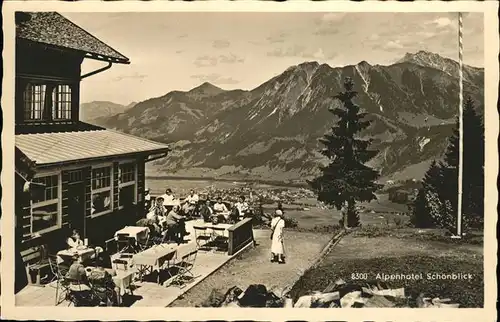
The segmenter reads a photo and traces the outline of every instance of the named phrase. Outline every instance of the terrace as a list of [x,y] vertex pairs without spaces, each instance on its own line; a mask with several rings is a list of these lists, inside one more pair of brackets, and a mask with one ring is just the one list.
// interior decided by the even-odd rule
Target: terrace
[[[195,226],[203,225],[201,220],[186,221],[186,230],[191,233],[187,238],[187,242],[178,246],[171,246],[171,244],[160,244],[166,249],[169,247],[175,248],[177,255],[177,259],[194,250],[196,251],[196,255],[191,272],[192,277],[190,281],[178,285],[174,283],[175,279],[175,273],[173,277],[169,276],[167,270],[161,270],[158,276],[151,274],[144,277],[144,280],[140,279],[141,272],[137,265],[125,269],[117,266],[113,267],[118,276],[131,275],[131,281],[130,285],[126,285],[122,292],[121,301],[120,305],[130,307],[165,307],[169,305],[183,294],[244,251],[254,243],[250,242],[240,246],[243,247],[234,253],[216,251],[212,249],[200,250],[195,240]],[[74,304],[63,298],[57,305],[56,302],[56,290],[61,291],[56,280],[44,285],[28,285],[15,296],[16,306],[69,306]]]

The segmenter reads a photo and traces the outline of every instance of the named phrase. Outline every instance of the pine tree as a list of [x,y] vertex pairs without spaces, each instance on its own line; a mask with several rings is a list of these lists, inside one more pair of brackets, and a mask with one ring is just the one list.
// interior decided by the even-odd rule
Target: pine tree
[[432,228],[436,223],[433,218],[432,214],[432,210],[428,202],[428,196],[429,192],[432,192],[439,196],[443,192],[444,184],[444,180],[443,165],[434,160],[431,164],[422,181],[422,186],[419,190],[415,200],[413,204],[411,221],[414,226],[420,228]]
[[[450,139],[442,163],[433,162],[423,180],[423,185],[418,194],[414,204],[412,222],[417,225],[427,226],[427,221],[431,220],[434,226],[456,230],[458,197],[459,136],[458,119],[457,125]],[[482,118],[476,113],[472,99],[468,98],[465,103],[463,118],[463,147],[464,151],[463,168],[463,190],[462,209],[463,213],[462,222],[465,228],[470,227],[481,228],[484,221],[484,141],[484,126]]]
[[[476,228],[481,227],[484,219],[484,170],[485,154],[484,131],[484,124],[481,116],[476,113],[473,100],[469,97],[466,101],[464,106],[463,117],[464,124],[463,129],[463,174],[462,189],[463,193],[462,206],[465,222]],[[443,198],[449,200],[456,214],[458,201],[458,186],[459,130],[457,121],[457,127],[449,141],[448,147],[444,157],[443,167],[445,168],[445,180],[448,186],[443,191]]]
[[319,141],[326,147],[320,152],[330,160],[328,165],[320,168],[322,172],[320,176],[309,182],[310,186],[318,194],[318,200],[335,207],[339,210],[345,209],[346,217],[343,221],[345,227],[354,227],[359,225],[359,215],[355,207],[356,202],[371,201],[376,199],[374,192],[382,186],[375,182],[379,175],[378,171],[364,165],[376,155],[377,151],[367,149],[373,140],[364,140],[359,138],[360,132],[368,127],[371,122],[365,119],[366,113],[360,112],[359,106],[352,102],[358,93],[353,90],[354,84],[350,78],[346,78],[344,82],[344,91],[334,97],[343,103],[343,107],[337,107],[329,110],[338,117],[338,121],[329,134],[327,134]]

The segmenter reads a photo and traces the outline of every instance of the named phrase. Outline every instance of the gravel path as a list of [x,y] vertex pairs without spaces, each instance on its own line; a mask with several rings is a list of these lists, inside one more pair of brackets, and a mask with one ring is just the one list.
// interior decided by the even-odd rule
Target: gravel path
[[275,291],[277,295],[281,294],[282,290],[297,280],[312,264],[329,241],[334,236],[327,234],[289,231],[285,231],[285,244],[287,255],[287,264],[270,263],[270,230],[258,230],[254,232],[258,245],[240,255],[196,286],[170,305],[172,307],[189,307],[198,306],[208,298],[214,288],[224,293],[232,286],[237,286],[244,290],[251,284],[264,284],[269,289]]

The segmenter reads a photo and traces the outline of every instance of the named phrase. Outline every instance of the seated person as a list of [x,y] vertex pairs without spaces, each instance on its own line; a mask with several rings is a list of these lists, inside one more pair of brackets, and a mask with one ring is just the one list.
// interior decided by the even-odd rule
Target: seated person
[[107,304],[107,306],[118,304],[118,293],[120,290],[115,284],[111,277],[117,273],[113,271],[113,275],[105,269],[102,264],[102,259],[97,260],[97,267],[93,269],[90,273],[88,278],[91,282],[94,290],[96,294],[99,298],[101,302]]
[[84,243],[79,234],[78,230],[74,229],[72,230],[72,234],[67,240],[67,245],[72,249],[77,249],[82,248],[84,247]]
[[72,257],[73,262],[69,268],[66,274],[66,278],[70,283],[70,289],[73,291],[90,291],[90,287],[88,281],[85,269],[81,262],[80,256],[76,255]]
[[144,203],[145,211],[147,212],[151,209],[152,205],[150,192],[149,188],[146,188],[145,191],[145,198],[144,196],[145,201]]
[[238,209],[239,215],[240,218],[245,216],[248,212],[249,210],[249,206],[247,202],[245,201],[245,197],[240,195],[239,200],[235,205],[236,208]]
[[184,217],[178,214],[179,210],[179,206],[174,206],[168,214],[166,218],[166,224],[168,231],[169,237],[170,237],[179,244],[183,242],[184,236],[191,234],[185,230],[185,226]]
[[146,219],[150,221],[153,225],[155,229],[156,232],[159,233],[162,231],[162,225],[164,222],[166,218],[166,209],[163,204],[164,201],[162,197],[158,197],[155,202],[155,204],[146,216]]
[[196,207],[197,204],[199,200],[199,196],[191,189],[189,194],[184,201],[183,210],[185,214],[189,214],[191,216]]
[[226,206],[222,201],[222,198],[218,197],[220,198],[217,198],[217,202],[214,204],[213,208],[216,214],[217,213],[227,213],[228,211],[227,207]]
[[239,211],[235,204],[231,210],[231,211],[229,215],[229,221],[233,223],[235,223],[239,221]]
[[[90,246],[84,244],[83,240],[82,240],[78,231],[78,230],[74,229],[72,230],[72,234],[67,240],[67,244],[71,250],[76,250],[86,249]],[[103,248],[98,246],[94,249],[95,253],[90,256],[90,259],[95,259],[98,255],[99,254],[103,252]]]
[[175,197],[171,189],[166,189],[165,194],[164,193],[161,197],[163,198],[164,204],[164,205],[169,207],[174,205],[175,201]]
[[201,204],[199,211],[201,218],[206,222],[210,222],[211,220],[211,216],[213,215],[213,211],[210,207],[210,202],[211,201],[207,200],[205,202]]

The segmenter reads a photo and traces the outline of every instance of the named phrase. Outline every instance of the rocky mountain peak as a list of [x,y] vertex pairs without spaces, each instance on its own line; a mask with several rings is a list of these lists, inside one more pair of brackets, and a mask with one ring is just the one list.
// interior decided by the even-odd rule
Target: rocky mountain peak
[[200,85],[190,90],[188,93],[193,94],[205,96],[213,96],[225,92],[223,89],[208,82],[205,82]]
[[458,64],[454,60],[444,57],[438,54],[422,50],[415,53],[406,53],[404,57],[396,63],[401,63],[408,62],[420,65],[420,66],[429,67],[437,69],[444,71],[448,71],[453,68]]

